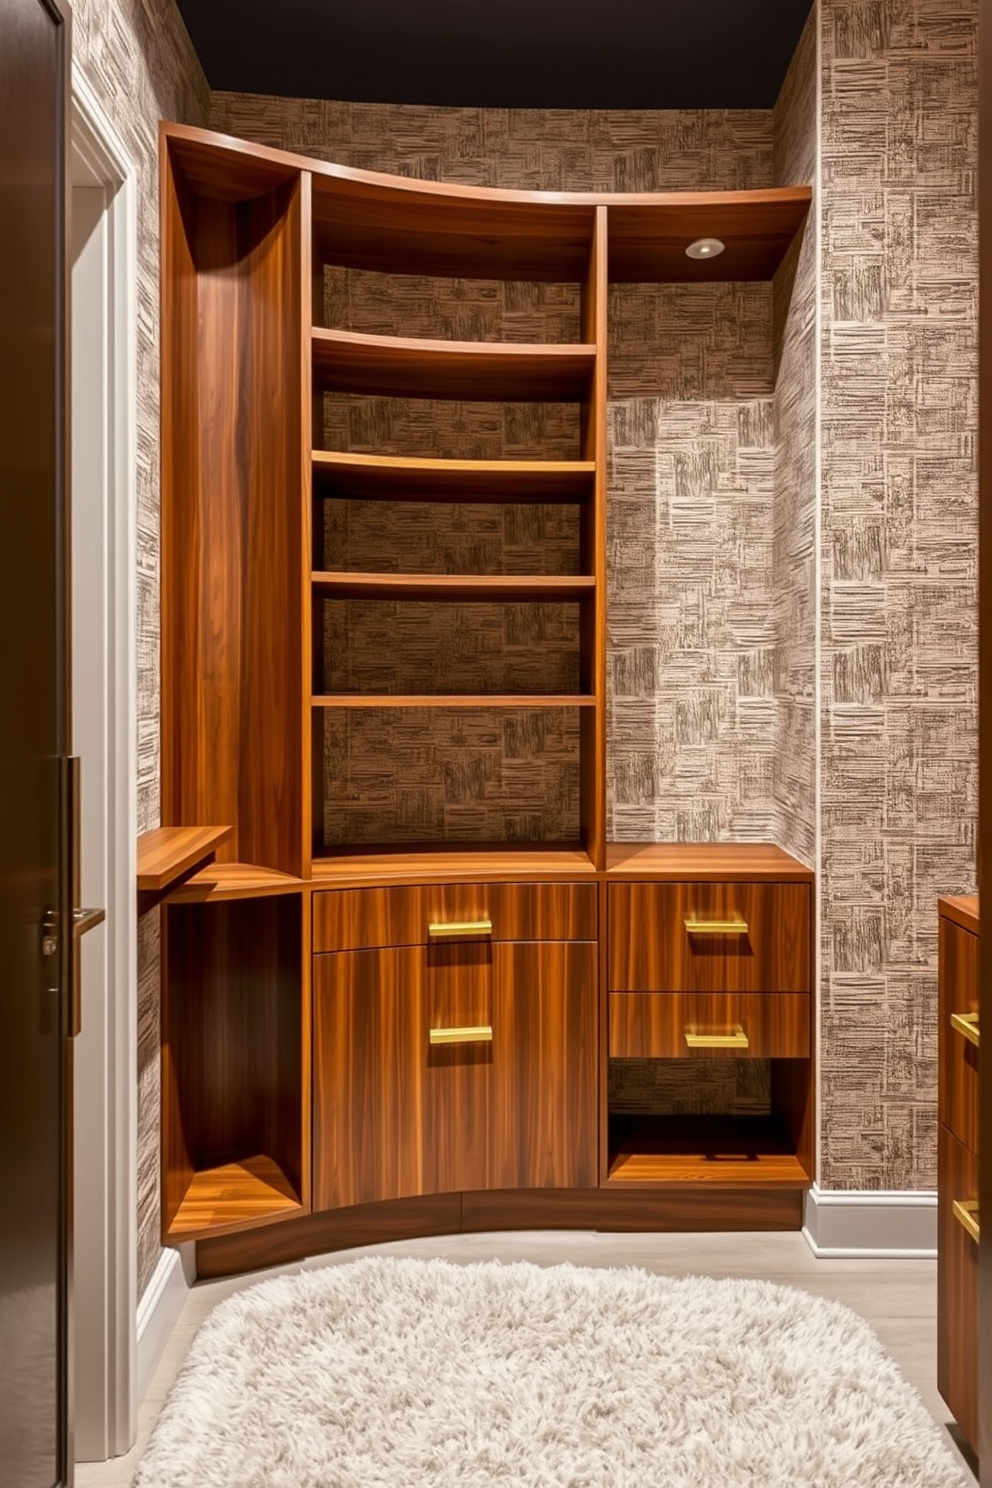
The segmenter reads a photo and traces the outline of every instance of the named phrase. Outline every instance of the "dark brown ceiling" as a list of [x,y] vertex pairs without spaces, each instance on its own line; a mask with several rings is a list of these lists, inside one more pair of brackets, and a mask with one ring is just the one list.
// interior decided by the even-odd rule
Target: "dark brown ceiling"
[[217,0],[177,0],[211,87],[216,89],[332,99],[465,106],[591,108],[761,108],[773,105],[813,0],[219,0]]

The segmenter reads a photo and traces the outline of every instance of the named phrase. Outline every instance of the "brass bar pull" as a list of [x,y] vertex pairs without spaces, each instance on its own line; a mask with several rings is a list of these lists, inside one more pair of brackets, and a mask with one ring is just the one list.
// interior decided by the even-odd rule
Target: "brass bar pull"
[[442,1028],[431,1028],[429,1036],[431,1045],[444,1045],[493,1042],[493,1031],[490,1025],[475,1026]]
[[492,935],[492,921],[487,918],[474,921],[456,922],[429,922],[428,927],[428,937],[434,939],[453,937],[479,936],[483,937]]
[[749,1047],[749,1037],[743,1029],[739,1028],[732,1032],[717,1034],[701,1034],[688,1029],[684,1030],[684,1035],[686,1043],[689,1048],[736,1048],[745,1049]]
[[739,918],[728,920],[702,920],[691,918],[687,918],[683,921],[686,932],[691,935],[696,934],[747,935],[749,928],[747,922]]
[[973,1200],[967,1201],[954,1200],[952,1207],[953,1216],[964,1229],[971,1239],[977,1244],[980,1239],[979,1208],[978,1201]]
[[964,1014],[960,1013],[951,1013],[950,1018],[951,1027],[966,1039],[979,1048],[979,1013]]

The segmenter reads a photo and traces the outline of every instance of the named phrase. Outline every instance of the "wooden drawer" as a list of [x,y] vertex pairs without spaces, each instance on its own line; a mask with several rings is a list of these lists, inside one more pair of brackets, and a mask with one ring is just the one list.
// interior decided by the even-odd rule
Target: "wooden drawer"
[[[314,958],[313,1202],[315,1210],[434,1193],[492,1188],[595,1186],[598,1177],[597,1114],[597,948],[594,943],[559,941],[405,947],[321,955]],[[434,1042],[431,1031],[463,1029],[465,1041]]]
[[609,990],[618,992],[810,992],[811,891],[808,884],[772,882],[690,882],[610,884],[608,902]]
[[977,1451],[978,1431],[978,1303],[977,1295],[978,1245],[955,1215],[953,1203],[975,1201],[978,1193],[979,1167],[977,1160],[943,1124],[939,1127],[938,1218],[938,1388],[972,1448]]
[[978,937],[942,915],[939,922],[939,1118],[973,1154],[978,1151],[978,1076],[979,1050],[969,1034],[972,1026],[968,1020],[978,1014]]
[[[701,1057],[808,1058],[811,1052],[809,994],[800,993],[747,994],[611,993],[609,997],[609,1053],[611,1057],[657,1058]],[[695,1043],[694,1039],[719,1039],[733,1037],[735,1043]]]
[[[313,948],[315,952],[491,939],[495,941],[596,940],[598,933],[598,897],[595,883],[460,883],[398,887],[322,891],[313,894]],[[453,933],[444,927],[463,927]]]

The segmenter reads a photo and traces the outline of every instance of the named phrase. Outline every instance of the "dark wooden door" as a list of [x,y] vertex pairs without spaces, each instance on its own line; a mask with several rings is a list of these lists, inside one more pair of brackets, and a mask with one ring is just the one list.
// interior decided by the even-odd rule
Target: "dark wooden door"
[[[500,942],[342,952],[314,958],[314,1209],[434,1193],[493,1188],[593,1186],[597,1180],[597,946],[590,942]],[[451,1035],[453,1042],[432,1042],[431,1032]]]
[[66,112],[69,45],[68,11],[49,0],[0,0],[0,682],[0,1485],[4,1488],[45,1488],[71,1480],[67,1364],[69,1266],[67,1182],[68,990],[71,977],[71,915],[65,789],[68,744],[65,545],[66,529]]

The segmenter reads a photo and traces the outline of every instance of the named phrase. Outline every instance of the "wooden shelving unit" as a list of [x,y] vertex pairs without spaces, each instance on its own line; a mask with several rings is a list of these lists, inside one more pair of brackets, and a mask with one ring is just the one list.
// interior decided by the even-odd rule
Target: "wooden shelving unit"
[[[395,998],[397,1038],[409,1013],[423,1025],[430,998],[486,1026],[487,997],[498,1007],[495,1064],[402,1054],[423,1123],[406,1172],[429,1160],[437,1187],[479,1171],[493,1190],[520,1182],[601,1187],[604,1203],[676,1189],[753,1190],[779,1224],[789,1192],[809,1183],[812,1059],[775,1059],[771,1117],[719,1140],[698,1125],[612,1121],[606,1106],[610,895],[621,884],[808,884],[811,875],[777,849],[606,845],[607,318],[610,281],[700,282],[772,276],[788,254],[812,200],[808,187],[734,193],[559,194],[474,189],[379,176],[167,124],[162,131],[162,818],[197,847],[151,875],[165,897],[163,1008],[163,1225],[168,1240],[203,1238],[292,1220],[311,1211],[311,1128],[337,1098],[311,1038],[314,1026],[352,1028],[355,1062],[372,1057],[355,1031],[380,980],[356,965],[319,966],[320,997],[347,999],[312,1009],[314,896],[372,895],[348,911],[376,926],[377,942],[318,955],[374,955],[397,986],[416,986],[415,1010]],[[560,284],[576,323],[559,342],[466,341],[369,334],[324,324],[325,269]],[[533,457],[468,459],[377,448],[379,418],[365,424],[365,447],[344,450],[340,397],[576,406],[544,413],[513,409],[537,433]],[[486,975],[485,944],[427,952],[398,941],[378,895],[428,892],[482,924],[486,886],[518,894],[519,942],[498,940]],[[406,810],[403,749],[422,761],[431,726],[454,739],[445,767],[465,797],[442,831],[404,842],[422,827],[423,801]],[[438,540],[477,503],[487,523],[517,505],[549,545],[460,546]],[[458,1133],[459,1090],[489,1122],[487,1166],[445,1154]],[[335,814],[353,750],[374,797],[366,821]],[[436,612],[460,647],[455,667],[421,665]],[[538,908],[552,892],[585,905],[566,936]],[[393,537],[391,503],[431,538],[411,557]],[[376,663],[335,670],[336,656],[359,631]],[[727,248],[711,263],[686,259],[685,246],[699,236],[721,236]],[[329,1032],[327,1044],[361,1108],[361,1073]],[[544,1010],[519,992],[534,968],[545,989]],[[195,823],[232,823],[208,849]],[[487,729],[486,754],[471,755],[472,731]],[[352,530],[384,534],[381,554]],[[316,1072],[324,1105],[315,1114],[310,1088]],[[511,765],[491,769],[495,739]],[[335,1192],[326,1160],[322,1192]],[[540,1150],[520,1156],[535,1131]]]

